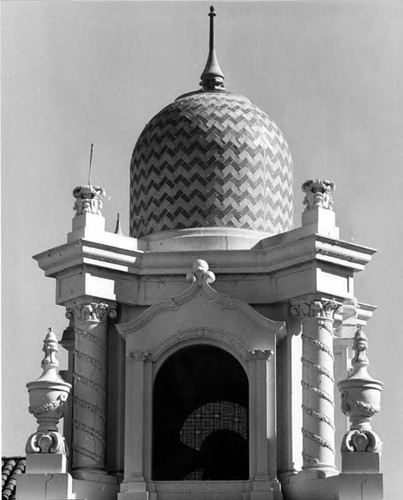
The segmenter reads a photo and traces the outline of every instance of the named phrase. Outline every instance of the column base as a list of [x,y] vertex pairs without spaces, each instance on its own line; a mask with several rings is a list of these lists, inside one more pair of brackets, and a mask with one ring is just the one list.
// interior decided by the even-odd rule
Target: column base
[[118,484],[117,476],[110,476],[106,471],[102,470],[75,469],[71,473],[72,477],[77,480],[80,480],[96,482],[108,484]]

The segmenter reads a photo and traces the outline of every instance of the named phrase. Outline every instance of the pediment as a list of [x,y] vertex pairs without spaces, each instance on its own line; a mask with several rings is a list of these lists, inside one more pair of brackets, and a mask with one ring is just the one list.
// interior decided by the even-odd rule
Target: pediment
[[[128,323],[117,325],[118,332],[125,338],[130,348],[143,349],[149,351],[160,350],[158,346],[169,343],[171,339],[187,331],[192,332],[213,331],[245,346],[245,349],[268,349],[273,348],[277,338],[286,334],[284,322],[273,321],[261,315],[245,302],[216,291],[211,285],[215,280],[215,275],[204,260],[195,260],[192,271],[186,276],[191,285],[183,292],[150,307],[143,313]],[[194,333],[191,339],[196,340]]]

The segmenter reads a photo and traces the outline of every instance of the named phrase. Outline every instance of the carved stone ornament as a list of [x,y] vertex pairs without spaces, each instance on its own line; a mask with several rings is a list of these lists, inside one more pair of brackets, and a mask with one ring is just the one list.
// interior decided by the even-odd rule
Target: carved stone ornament
[[34,415],[38,423],[38,428],[36,432],[29,437],[26,446],[26,453],[66,453],[66,448],[64,443],[64,439],[58,431],[57,425],[60,419],[64,416],[66,409],[66,403],[71,387],[69,383],[63,381],[58,374],[58,370],[59,364],[56,357],[58,350],[58,344],[56,336],[50,327],[43,344],[43,349],[45,356],[41,364],[43,371],[42,375],[36,380],[27,384],[30,404],[29,408],[29,412]]
[[83,185],[75,188],[72,193],[76,200],[73,208],[76,212],[76,217],[84,213],[90,213],[98,215],[102,215],[103,204],[102,201],[101,196],[105,196],[105,190],[101,187],[89,185]]
[[105,322],[108,317],[113,318],[117,317],[117,312],[115,308],[105,303],[90,302],[86,303],[75,304],[68,307],[66,313],[66,317],[69,318],[73,317],[80,321],[84,321]]
[[313,317],[329,319],[333,319],[335,313],[340,309],[341,305],[336,302],[334,298],[330,299],[304,299],[291,305],[290,311],[292,315],[304,319]]
[[381,452],[381,442],[376,433],[372,430],[371,421],[374,415],[380,411],[380,405],[381,393],[383,384],[370,376],[367,368],[369,364],[368,359],[365,352],[368,348],[367,337],[360,327],[355,334],[353,349],[355,354],[352,360],[352,371],[348,378],[338,382],[338,386],[341,393],[341,408],[344,414],[348,416],[350,421],[350,429],[345,435],[342,441],[342,451],[353,452]]
[[334,182],[326,180],[318,179],[311,179],[313,180],[308,180],[302,184],[302,191],[305,192],[305,198],[303,202],[305,206],[305,211],[311,210],[318,207],[330,210],[332,210],[333,204],[332,194],[335,190],[335,186]]
[[206,261],[201,259],[194,260],[192,271],[186,275],[186,280],[192,283],[196,282],[200,288],[204,284],[209,284],[215,282],[215,276],[213,272],[209,271],[209,266]]
[[129,358],[135,361],[144,361],[148,359],[150,357],[150,353],[149,353],[145,351],[132,351],[134,352],[130,352],[128,356]]

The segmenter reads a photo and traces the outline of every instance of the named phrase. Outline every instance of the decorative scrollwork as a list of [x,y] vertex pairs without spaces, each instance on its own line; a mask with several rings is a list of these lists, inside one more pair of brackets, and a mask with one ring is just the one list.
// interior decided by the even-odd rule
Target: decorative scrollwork
[[304,334],[302,334],[302,338],[304,342],[311,344],[321,351],[324,352],[330,356],[332,360],[334,360],[334,356],[332,350],[325,344]]
[[301,381],[301,384],[303,388],[315,394],[319,397],[325,400],[329,403],[334,407],[335,405],[331,395],[320,389],[307,383],[308,382]]
[[60,433],[53,431],[46,432],[37,432],[31,435],[28,439],[26,446],[26,453],[48,453],[59,454],[61,453],[66,454],[66,447],[64,437]]
[[29,413],[33,414],[36,418],[41,415],[52,412],[57,411],[58,418],[62,418],[66,411],[66,405],[65,403],[69,394],[63,393],[57,397],[56,401],[36,406],[29,406],[28,409]]
[[309,439],[319,445],[325,447],[330,450],[334,455],[335,451],[332,445],[325,439],[320,436],[309,431],[304,428],[302,428],[302,433],[305,438]]
[[342,443],[341,450],[345,452],[362,452],[375,453],[380,452],[382,447],[382,443],[379,437],[374,431],[370,430],[360,430],[354,429],[347,432],[343,438]]
[[326,368],[318,364],[312,362],[302,357],[301,359],[302,363],[311,368],[317,372],[327,377],[328,377],[331,382],[334,382],[334,378],[331,372]]
[[328,424],[334,431],[335,427],[333,421],[329,417],[324,414],[302,404],[302,408],[303,412],[310,416],[319,420]]
[[372,416],[380,412],[381,408],[380,405],[373,405],[357,400],[355,402],[354,400],[354,405],[358,408],[366,412],[367,414]]
[[302,452],[302,456],[304,461],[304,463],[311,465],[317,465],[319,464],[319,460],[311,455],[305,452]]

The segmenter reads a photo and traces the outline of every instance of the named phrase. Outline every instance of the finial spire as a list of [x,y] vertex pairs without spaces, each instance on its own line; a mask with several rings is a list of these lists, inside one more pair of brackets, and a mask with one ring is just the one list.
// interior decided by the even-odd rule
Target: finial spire
[[201,76],[201,80],[200,84],[203,88],[203,90],[221,90],[225,89],[224,82],[224,75],[218,63],[218,62],[215,50],[214,25],[214,18],[216,15],[213,5],[212,7],[211,5],[209,14],[210,20],[209,49],[208,58],[203,72]]

